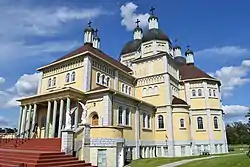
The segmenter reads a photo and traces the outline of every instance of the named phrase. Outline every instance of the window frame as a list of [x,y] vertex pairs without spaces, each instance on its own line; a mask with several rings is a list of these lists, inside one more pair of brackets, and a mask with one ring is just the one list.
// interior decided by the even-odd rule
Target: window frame
[[76,74],[74,70],[71,74],[71,82],[75,82],[76,78]]
[[199,130],[203,130],[204,129],[203,118],[201,117],[197,117],[197,129]]
[[50,88],[52,85],[52,80],[53,79],[49,78],[47,87]]
[[126,108],[125,113],[125,125],[129,126],[130,124],[130,109],[128,108]]
[[198,96],[201,97],[202,95],[202,89],[198,89]]
[[214,129],[218,130],[219,129],[218,118],[217,116],[214,116],[213,121],[214,125]]
[[192,89],[192,97],[196,97],[196,90],[194,89]]
[[158,119],[157,117],[158,121],[158,129],[164,129],[164,119],[163,115],[158,115]]
[[68,83],[70,82],[70,73],[67,73],[65,78],[65,82]]
[[180,128],[185,128],[185,121],[182,117],[180,120]]
[[118,125],[122,125],[123,123],[123,108],[124,107],[120,106],[118,108],[118,120],[117,121]]

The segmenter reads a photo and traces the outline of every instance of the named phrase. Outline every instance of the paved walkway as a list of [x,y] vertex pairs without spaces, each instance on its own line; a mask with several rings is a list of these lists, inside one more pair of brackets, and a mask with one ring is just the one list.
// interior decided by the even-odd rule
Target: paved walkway
[[228,156],[243,154],[246,154],[244,153],[239,153],[237,154],[231,154],[225,155],[221,155],[215,156],[217,155],[202,158],[198,158],[183,160],[167,164],[159,166],[157,167],[175,167],[191,162],[199,160],[209,159],[221,157]]

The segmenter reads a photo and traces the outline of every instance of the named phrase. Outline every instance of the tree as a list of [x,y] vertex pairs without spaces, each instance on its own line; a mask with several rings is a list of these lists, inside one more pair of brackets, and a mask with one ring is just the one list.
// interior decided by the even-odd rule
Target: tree
[[248,122],[250,125],[250,109],[249,107],[247,114],[246,113],[245,117],[248,118]]

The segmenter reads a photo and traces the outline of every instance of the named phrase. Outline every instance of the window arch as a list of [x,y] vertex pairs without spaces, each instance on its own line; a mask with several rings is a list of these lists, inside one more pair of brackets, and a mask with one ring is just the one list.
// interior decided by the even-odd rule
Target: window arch
[[163,129],[164,127],[164,119],[162,115],[159,115],[158,118],[158,127],[159,129]]
[[106,85],[109,87],[110,82],[110,78],[108,76],[106,79]]
[[146,93],[147,89],[145,88],[143,88],[142,95],[145,96],[146,96]]
[[217,129],[218,129],[218,119],[215,115],[214,120],[214,128]]
[[93,126],[97,126],[99,121],[99,118],[97,114],[94,114],[92,117],[92,124]]
[[198,125],[198,129],[203,129],[203,118],[202,117],[198,117],[197,120]]
[[143,113],[143,126],[145,129],[146,125],[146,113]]
[[75,72],[73,71],[71,75],[71,81],[74,82],[75,80]]
[[192,96],[195,97],[196,95],[196,90],[193,89],[192,92]]
[[51,87],[51,81],[52,83],[51,79],[51,77],[48,81],[48,87]]
[[103,73],[102,78],[102,84],[105,85],[105,75]]
[[125,89],[125,85],[123,84],[122,84],[122,91],[123,93]]
[[129,92],[128,91],[128,86],[126,84],[125,89],[125,93]]
[[56,77],[54,77],[52,83],[53,86],[57,85],[56,84]]
[[129,87],[128,90],[128,94],[131,95],[131,87]]
[[100,73],[97,73],[97,77],[96,80],[97,78],[97,83],[100,83],[101,75]]
[[154,86],[154,93],[157,94],[158,94],[159,89],[158,86]]
[[125,125],[130,125],[130,112],[129,108],[126,108],[126,114]]
[[180,127],[183,128],[185,127],[185,123],[183,118],[181,118],[180,121]]
[[123,107],[121,105],[118,110],[118,124],[122,124],[123,111]]
[[152,87],[149,87],[148,90],[149,94],[152,94]]
[[202,96],[202,90],[200,89],[198,89],[198,96]]
[[216,97],[216,90],[213,90],[213,96]]
[[212,92],[210,88],[209,91],[209,96],[212,96]]
[[71,74],[67,73],[66,78],[66,83],[69,83],[70,81],[70,75]]

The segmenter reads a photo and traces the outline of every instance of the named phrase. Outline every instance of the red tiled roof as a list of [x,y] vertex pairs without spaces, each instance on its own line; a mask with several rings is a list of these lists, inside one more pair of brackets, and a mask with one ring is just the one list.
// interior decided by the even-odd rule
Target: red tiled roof
[[100,50],[93,47],[89,44],[84,44],[84,45],[69,53],[62,57],[51,63],[49,64],[55,63],[64,59],[69,58],[81,53],[88,51],[94,54],[98,57],[107,61],[113,65],[127,72],[131,72],[132,70],[115,59],[109,56]]
[[181,99],[174,96],[173,97],[172,103],[173,105],[176,104],[188,105],[185,101]]
[[190,79],[203,78],[216,79],[212,77],[197,67],[192,64],[190,64],[186,65],[188,64],[180,66],[180,72],[181,78],[180,78],[181,80]]

